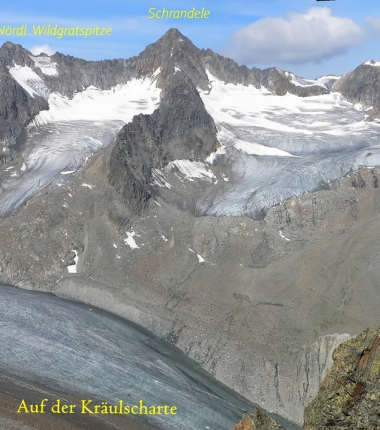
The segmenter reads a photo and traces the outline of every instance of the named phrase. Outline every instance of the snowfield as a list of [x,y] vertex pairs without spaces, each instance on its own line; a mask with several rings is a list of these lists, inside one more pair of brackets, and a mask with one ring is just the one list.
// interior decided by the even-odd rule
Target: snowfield
[[375,121],[369,120],[361,105],[354,105],[345,100],[340,93],[332,93],[325,95],[303,98],[288,94],[281,96],[274,95],[264,88],[258,89],[252,86],[225,84],[208,73],[212,88],[210,92],[200,91],[203,102],[216,123],[218,131],[218,139],[225,149],[226,156],[232,164],[232,174],[228,183],[214,185],[211,190],[198,200],[197,215],[229,215],[238,216],[245,215],[260,219],[266,213],[266,209],[292,197],[318,189],[323,184],[337,179],[348,173],[351,169],[356,170],[363,166],[371,167],[380,164],[380,125]]
[[[218,132],[219,148],[205,160],[174,160],[162,169],[152,169],[152,186],[180,193],[187,183],[200,181],[202,190],[197,198],[195,211],[197,215],[215,215],[248,216],[258,219],[264,216],[268,208],[300,194],[316,190],[321,186],[363,166],[372,167],[380,164],[380,123],[369,119],[361,105],[349,103],[340,93],[301,98],[291,94],[276,96],[263,87],[258,89],[253,86],[225,84],[207,72],[211,83],[210,91],[199,91],[207,110],[214,119]],[[40,112],[27,128],[28,140],[21,167],[7,170],[8,179],[3,183],[0,195],[0,217],[11,213],[39,190],[49,184],[57,186],[68,180],[94,153],[106,147],[124,124],[131,121],[135,114],[152,112],[159,105],[160,91],[154,83],[161,70],[157,69],[151,78],[135,79],[106,91],[91,86],[70,99],[50,91],[39,76],[28,67],[15,66],[10,69],[11,76],[32,96],[41,95],[48,100],[49,110]],[[330,75],[313,80],[300,78],[289,72],[283,72],[296,84],[302,86],[319,85],[327,87],[340,77]],[[34,57],[35,64],[47,75],[55,75],[56,69],[48,57]]]
[[[12,177],[3,182],[0,192],[0,217],[13,212],[38,191],[49,184],[55,186],[71,179],[76,170],[84,164],[93,154],[109,145],[123,125],[131,121],[134,115],[141,113],[152,113],[159,103],[160,91],[151,79],[133,79],[125,85],[120,85],[104,92],[92,86],[70,99],[50,91],[39,76],[29,68],[15,65],[10,71],[13,78],[32,96],[41,95],[48,100],[49,110],[41,111],[27,128],[28,141],[23,154],[24,164],[22,168],[12,172]],[[45,58],[38,63],[45,74],[54,75],[54,67]]]

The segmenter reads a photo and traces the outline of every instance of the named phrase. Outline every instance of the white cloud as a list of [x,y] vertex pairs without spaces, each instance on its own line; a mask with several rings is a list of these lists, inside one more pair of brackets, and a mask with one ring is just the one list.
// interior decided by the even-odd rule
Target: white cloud
[[41,53],[45,53],[50,56],[51,55],[52,55],[57,51],[53,49],[47,44],[42,44],[44,45],[36,45],[30,48],[29,51],[34,55],[38,55]]
[[343,17],[333,16],[330,8],[324,7],[313,7],[303,14],[292,12],[283,17],[277,18],[263,18],[236,32],[232,37],[232,48],[227,53],[238,61],[246,64],[261,63],[302,63],[327,59],[345,53],[347,48],[361,43],[365,37],[365,31],[351,19]]
[[369,26],[371,30],[371,36],[374,37],[380,37],[380,18],[376,18],[368,17],[366,20],[366,22]]

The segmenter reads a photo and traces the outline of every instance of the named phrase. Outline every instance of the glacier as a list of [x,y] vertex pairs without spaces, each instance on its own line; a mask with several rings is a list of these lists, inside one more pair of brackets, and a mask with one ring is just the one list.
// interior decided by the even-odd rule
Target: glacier
[[206,109],[214,119],[218,130],[218,140],[225,150],[223,154],[212,160],[213,165],[220,163],[221,158],[230,165],[229,182],[210,186],[197,201],[196,211],[197,215],[232,216],[247,216],[259,219],[264,217],[268,208],[278,205],[288,199],[307,192],[312,192],[352,171],[364,167],[373,167],[380,164],[380,121],[370,119],[361,105],[348,102],[339,92],[303,98],[294,95],[276,96],[264,88],[257,89],[253,86],[226,84],[209,74],[211,86],[209,91],[200,91]]
[[152,78],[134,79],[123,85],[119,85],[108,90],[102,90],[91,86],[76,94],[72,99],[53,92],[48,88],[40,77],[27,66],[21,67],[16,65],[9,70],[12,76],[31,96],[40,95],[48,100],[49,110],[40,112],[27,127],[27,143],[22,153],[23,166],[4,169],[9,176],[1,183],[0,196],[0,217],[6,216],[14,212],[33,195],[48,185],[57,186],[70,180],[75,172],[96,152],[104,148],[110,144],[123,125],[131,121],[134,115],[141,113],[152,113],[159,103],[161,89],[157,88]]
[[[1,372],[60,392],[73,394],[79,398],[95,398],[115,404],[121,399],[126,404],[137,404],[140,399],[147,405],[175,405],[178,411],[175,416],[155,415],[144,416],[155,426],[169,430],[208,429],[230,429],[240,418],[243,410],[251,410],[256,406],[217,381],[197,364],[176,348],[136,325],[102,310],[40,292],[20,290],[0,284],[0,366]],[[299,427],[282,419],[282,423],[290,430],[295,430]]]

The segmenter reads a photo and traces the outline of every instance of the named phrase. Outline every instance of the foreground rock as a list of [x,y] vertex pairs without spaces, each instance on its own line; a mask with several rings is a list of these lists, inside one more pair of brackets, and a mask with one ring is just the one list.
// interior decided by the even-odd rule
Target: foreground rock
[[253,415],[249,414],[249,413],[245,411],[241,422],[235,426],[233,430],[284,430],[284,428],[274,420],[270,417],[266,415],[262,412],[260,410],[256,409]]
[[[380,429],[380,330],[368,329],[358,336],[339,345],[333,353],[334,364],[322,382],[317,396],[305,409],[303,430],[327,430],[333,428],[339,430],[362,429],[373,430]],[[253,415],[245,411],[241,422],[235,426],[233,430],[279,430],[284,428],[264,413],[256,409]]]
[[308,405],[305,411],[304,430],[319,430],[332,428],[339,429],[380,429],[380,330],[369,329],[360,335],[340,345],[333,354],[334,364],[327,376],[321,384],[319,393],[312,403]]

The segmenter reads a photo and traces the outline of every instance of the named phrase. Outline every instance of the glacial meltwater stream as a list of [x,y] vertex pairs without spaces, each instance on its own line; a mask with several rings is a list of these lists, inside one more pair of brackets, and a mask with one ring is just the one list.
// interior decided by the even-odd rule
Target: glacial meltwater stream
[[[230,430],[241,418],[243,410],[254,410],[254,405],[220,383],[180,351],[143,329],[123,319],[99,309],[91,308],[87,305],[62,299],[50,294],[33,291],[27,291],[0,284],[0,372],[20,378],[63,393],[68,393],[81,399],[90,397],[116,405],[121,400],[128,405],[137,404],[141,398],[146,405],[176,405],[177,415],[148,415],[149,422],[159,428],[170,430]],[[283,424],[290,430],[300,428],[284,420]]]

